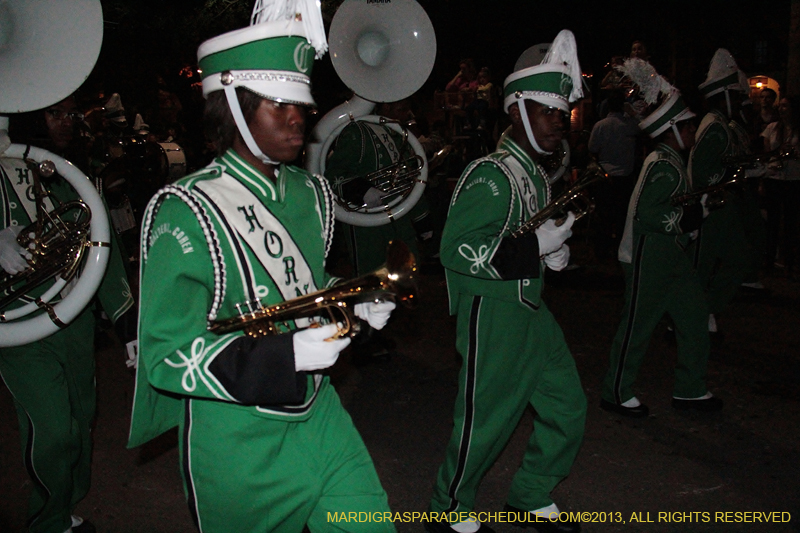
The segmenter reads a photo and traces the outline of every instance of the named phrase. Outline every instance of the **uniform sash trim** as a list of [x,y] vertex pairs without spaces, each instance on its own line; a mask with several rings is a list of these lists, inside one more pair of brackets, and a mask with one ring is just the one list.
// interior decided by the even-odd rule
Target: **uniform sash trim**
[[226,287],[225,263],[217,234],[204,207],[199,199],[189,190],[183,186],[177,185],[170,185],[159,190],[150,201],[146,209],[142,229],[142,261],[140,267],[140,277],[147,259],[153,227],[153,221],[162,203],[168,196],[173,195],[186,204],[194,213],[201,228],[207,244],[214,272],[214,296],[207,317],[208,322],[215,321],[225,295]]

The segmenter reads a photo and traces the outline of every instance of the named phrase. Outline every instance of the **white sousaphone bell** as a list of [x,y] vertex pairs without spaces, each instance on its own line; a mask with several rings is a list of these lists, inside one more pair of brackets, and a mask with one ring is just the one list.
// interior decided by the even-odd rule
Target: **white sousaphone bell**
[[[347,124],[356,120],[382,124],[382,118],[371,114],[377,102],[392,102],[404,99],[417,91],[427,79],[433,67],[436,54],[436,40],[432,24],[422,7],[414,0],[393,0],[389,2],[368,2],[364,0],[345,0],[335,14],[331,24],[329,39],[330,54],[333,65],[340,78],[356,94],[353,98],[333,109],[321,119],[312,132],[312,141],[306,150],[306,169],[317,174],[324,174],[326,158],[335,140]],[[427,182],[428,165],[423,148],[413,134],[408,132],[408,142],[423,162],[415,183],[401,194],[393,195],[386,205],[354,209],[338,198],[335,207],[335,215],[338,220],[355,226],[380,226],[408,213],[422,196]],[[396,123],[389,122],[385,124],[400,133],[403,129]]]
[[[102,281],[110,251],[110,231],[102,200],[91,181],[71,163],[43,149],[19,144],[4,144],[9,121],[3,114],[33,111],[58,103],[79,88],[91,72],[99,54],[103,36],[102,8],[99,0],[72,0],[68,2],[47,0],[0,0],[0,88],[0,162],[4,168],[25,165],[22,160],[40,165],[50,162],[78,193],[91,214],[82,271],[68,295],[53,305],[49,303],[68,283],[60,274],[55,275],[53,283],[37,301],[26,303],[22,298],[0,310],[0,347],[16,346],[40,340],[68,324],[84,310]],[[15,289],[20,284],[0,270],[3,276],[0,281],[13,283]],[[39,308],[48,311],[34,314]]]

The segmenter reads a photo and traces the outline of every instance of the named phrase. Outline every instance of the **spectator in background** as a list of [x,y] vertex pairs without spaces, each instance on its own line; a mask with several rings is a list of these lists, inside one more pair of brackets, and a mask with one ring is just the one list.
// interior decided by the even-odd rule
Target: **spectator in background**
[[459,65],[460,69],[456,75],[445,87],[446,92],[476,91],[478,87],[477,70],[474,60],[470,58],[461,61]]
[[598,222],[595,245],[595,253],[599,259],[607,257],[616,247],[621,237],[624,228],[628,202],[632,193],[635,180],[636,164],[636,146],[640,130],[635,119],[624,112],[624,93],[620,88],[611,92],[608,99],[609,112],[607,117],[595,123],[590,136],[588,147],[589,151],[610,177],[608,181],[598,184],[596,190],[596,217]]
[[[798,211],[800,211],[800,162],[796,159],[787,158],[778,165],[772,165],[763,181],[765,192],[767,217],[766,222],[768,235],[765,268],[769,272],[773,268],[779,246],[786,272],[786,276],[791,278],[793,274],[798,233]],[[780,120],[768,124],[762,134],[765,151],[779,150],[784,151],[793,151],[796,158],[800,147],[800,110],[796,97],[784,97],[779,101]],[[783,238],[780,238],[782,218]]]
[[777,92],[769,88],[763,88],[759,94],[760,110],[755,119],[755,133],[760,136],[769,124],[776,122],[780,119],[780,115],[779,111],[775,106],[777,99]]

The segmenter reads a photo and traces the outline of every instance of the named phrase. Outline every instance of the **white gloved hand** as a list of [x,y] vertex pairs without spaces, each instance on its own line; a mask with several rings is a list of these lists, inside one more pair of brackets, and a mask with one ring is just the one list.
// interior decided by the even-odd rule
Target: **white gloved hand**
[[386,324],[392,312],[396,307],[395,303],[391,301],[381,301],[377,302],[371,301],[359,303],[354,306],[354,314],[358,317],[367,322],[373,329],[378,330],[382,329]]
[[700,202],[702,206],[702,214],[703,218],[706,218],[709,214],[709,210],[707,206],[708,194],[706,193],[701,196]]
[[333,340],[327,340],[338,332],[337,324],[329,324],[320,327],[308,328],[293,334],[293,345],[296,371],[312,371],[330,367],[337,361],[339,353],[349,345],[351,341],[349,337]]
[[544,261],[547,267],[555,271],[561,271],[568,265],[570,256],[570,250],[567,244],[563,244],[561,248],[544,256]]
[[559,249],[568,238],[572,235],[571,228],[575,221],[575,217],[574,213],[570,211],[565,221],[559,227],[553,219],[548,220],[534,231],[538,239],[539,252],[540,256],[544,256]]
[[383,192],[375,187],[370,187],[364,195],[363,200],[367,208],[374,208],[383,205]]
[[32,255],[18,244],[17,240],[17,235],[23,228],[14,226],[3,229],[0,233],[0,266],[9,274],[17,274],[23,271],[29,267],[25,259],[31,259]]
[[768,171],[768,167],[765,163],[757,162],[753,168],[747,169],[745,171],[745,176],[748,178],[758,177],[762,177],[766,175]]

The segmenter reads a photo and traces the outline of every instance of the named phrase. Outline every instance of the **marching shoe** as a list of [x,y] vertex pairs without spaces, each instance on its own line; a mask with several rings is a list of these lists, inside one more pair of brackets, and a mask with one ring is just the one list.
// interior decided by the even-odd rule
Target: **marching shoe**
[[[536,515],[530,512],[506,504],[504,508],[505,512],[510,513],[507,518],[508,523],[523,528],[532,528],[538,533],[580,533],[581,530],[580,523],[572,521],[553,521],[546,517]],[[513,516],[521,518],[515,520]]]
[[674,409],[685,411],[694,409],[694,410],[702,412],[714,412],[721,411],[723,407],[723,401],[719,398],[714,396],[710,393],[708,393],[702,397],[692,399],[672,397],[672,405]]
[[611,412],[627,417],[634,418],[643,418],[649,416],[649,408],[645,405],[640,403],[639,405],[631,407],[626,406],[621,404],[617,404],[601,399],[600,407],[605,410]]

